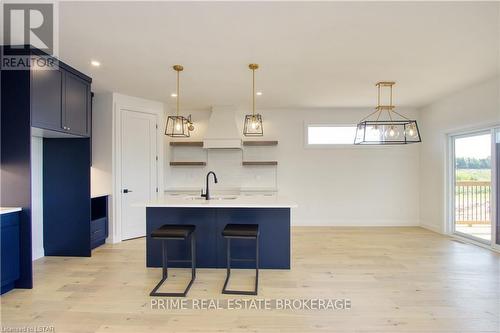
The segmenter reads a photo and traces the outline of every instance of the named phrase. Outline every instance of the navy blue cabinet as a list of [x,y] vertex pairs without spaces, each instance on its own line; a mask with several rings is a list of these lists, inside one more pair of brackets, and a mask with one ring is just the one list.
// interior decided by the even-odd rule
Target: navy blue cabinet
[[2,294],[14,288],[14,282],[20,278],[20,252],[19,229],[19,212],[14,212],[0,215],[1,231],[1,294]]
[[65,91],[64,96],[63,127],[67,132],[78,135],[85,136],[89,136],[90,132],[91,98],[90,83],[78,76],[69,72],[65,73],[64,87]]
[[90,140],[86,138],[44,138],[43,143],[43,222],[44,248],[46,256],[91,256],[90,231],[91,212],[90,177]]
[[[17,275],[13,272],[18,271],[18,277],[13,283],[15,288],[33,288],[33,281],[31,213],[31,136],[36,135],[44,137],[43,183],[44,191],[44,244],[46,255],[91,256],[90,160],[91,108],[90,88],[92,79],[59,60],[57,67],[45,70],[32,68],[2,71],[0,76],[1,84],[0,158],[1,166],[0,207],[23,207],[18,217],[18,253],[14,247],[3,248],[16,239],[15,227],[2,231],[2,290],[5,283],[12,288],[11,280]],[[5,55],[37,57],[48,56],[41,51],[26,45],[22,48],[11,48],[0,45],[0,54]],[[19,257],[17,269],[15,263],[8,262],[17,255]],[[4,253],[10,253],[6,260]],[[11,278],[4,278],[4,273]]]
[[105,240],[108,236],[108,195],[103,196],[95,197],[91,199],[91,224],[90,228],[91,234],[91,250],[105,243]]
[[64,73],[60,70],[32,70],[31,98],[32,110],[32,125],[39,128],[58,131],[62,131],[62,120],[63,84],[63,79]]
[[32,126],[37,128],[85,137],[90,136],[91,98],[91,80],[83,74],[78,72],[60,61],[58,69],[41,69],[33,68],[31,71],[31,104]]
[[[260,267],[266,269],[290,269],[290,208],[198,208],[176,207],[146,207],[146,216],[147,235],[146,242],[146,259],[147,267],[161,267],[162,243],[151,238],[152,231],[165,224],[192,224],[196,226],[196,234],[197,268],[226,268],[226,240],[220,235],[226,224],[231,223],[241,224],[250,223],[255,223],[259,225],[260,233],[259,244],[260,258]],[[240,239],[232,243],[233,258],[252,259],[255,255],[255,244],[251,241]],[[190,250],[188,242],[168,242],[167,251],[169,258],[184,260],[190,257]],[[253,268],[254,263],[245,261],[241,262],[234,261],[233,268]],[[189,263],[181,263],[173,262],[171,267],[189,267]]]

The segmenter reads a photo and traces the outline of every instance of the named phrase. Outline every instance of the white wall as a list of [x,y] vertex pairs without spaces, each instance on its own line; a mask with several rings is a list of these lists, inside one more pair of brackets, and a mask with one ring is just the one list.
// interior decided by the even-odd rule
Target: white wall
[[[379,226],[406,225],[419,225],[419,145],[381,147],[348,147],[328,149],[306,148],[304,144],[304,122],[321,123],[354,124],[373,110],[368,108],[358,109],[336,109],[285,109],[259,110],[264,119],[264,139],[276,139],[280,141],[273,154],[278,161],[277,174],[277,181],[279,193],[287,196],[298,203],[299,207],[293,211],[293,225]],[[207,169],[213,169],[219,176],[220,185],[224,183],[223,174],[229,172],[222,167],[222,171],[210,165],[205,169],[179,168],[175,171],[167,164],[172,152],[167,149],[166,168],[166,188],[177,184],[170,177],[183,173],[198,182],[198,188],[204,186],[203,177]],[[196,140],[203,138],[210,112],[206,111],[184,112],[192,113],[196,128],[191,139]],[[238,126],[242,127],[244,112],[240,112]],[[413,110],[402,110],[406,114],[415,117]],[[268,154],[268,148],[261,147],[262,154]]]
[[94,196],[101,194],[111,194],[112,190],[112,140],[113,126],[112,122],[113,102],[111,93],[103,93],[99,94],[95,94],[93,100],[92,133],[92,156],[91,179],[91,195]]
[[31,136],[31,167],[32,189],[32,203],[31,207],[32,221],[32,259],[35,260],[44,256],[43,237],[43,138]]
[[451,133],[479,129],[500,123],[499,78],[497,77],[447,96],[425,107],[420,110],[421,127],[423,142],[420,146],[421,151],[420,166],[420,181],[421,185],[420,202],[420,215],[422,225],[438,232],[446,232],[446,198],[447,146],[447,135]]

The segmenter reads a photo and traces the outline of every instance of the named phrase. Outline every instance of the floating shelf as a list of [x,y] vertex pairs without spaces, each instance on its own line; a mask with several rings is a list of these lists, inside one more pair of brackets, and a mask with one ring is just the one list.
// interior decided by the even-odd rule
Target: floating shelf
[[253,140],[245,141],[243,141],[243,145],[246,146],[273,146],[278,145],[278,141],[274,140],[275,141],[271,141]]
[[243,161],[242,164],[244,166],[274,166],[278,165],[278,162],[276,161]]
[[183,162],[170,162],[170,166],[206,166],[206,162],[190,161],[187,161]]
[[170,146],[187,147],[203,147],[203,141],[171,141],[170,144]]

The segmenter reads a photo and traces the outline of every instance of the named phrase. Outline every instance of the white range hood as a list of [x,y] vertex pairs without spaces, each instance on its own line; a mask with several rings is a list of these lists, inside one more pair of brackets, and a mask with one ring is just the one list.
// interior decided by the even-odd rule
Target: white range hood
[[212,107],[212,110],[208,125],[207,132],[203,141],[203,147],[209,149],[241,149],[242,143],[241,137],[235,120],[236,108],[232,106],[219,106],[215,107]]

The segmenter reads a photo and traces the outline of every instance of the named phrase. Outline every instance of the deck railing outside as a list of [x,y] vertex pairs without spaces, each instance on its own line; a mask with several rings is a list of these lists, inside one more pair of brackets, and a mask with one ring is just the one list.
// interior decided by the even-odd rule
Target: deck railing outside
[[456,224],[465,224],[469,225],[478,224],[491,224],[490,215],[490,207],[491,185],[490,181],[456,181],[455,202],[455,216]]

